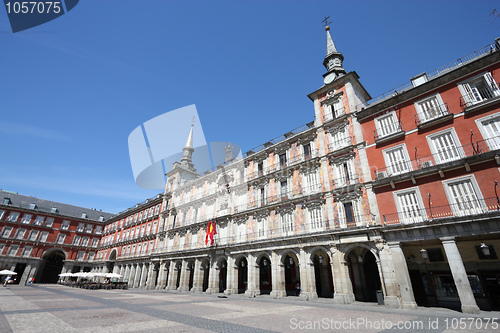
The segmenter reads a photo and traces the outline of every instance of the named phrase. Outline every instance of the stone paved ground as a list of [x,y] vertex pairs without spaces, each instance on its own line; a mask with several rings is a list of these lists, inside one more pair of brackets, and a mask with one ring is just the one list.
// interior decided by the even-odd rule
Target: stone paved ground
[[479,315],[468,315],[447,309],[435,308],[421,308],[417,310],[389,309],[375,304],[359,303],[348,305],[333,305],[330,300],[321,299],[314,302],[304,302],[295,297],[276,300],[265,296],[250,299],[236,294],[223,299],[215,295],[139,290],[85,290],[56,285],[34,285],[29,287],[25,286],[11,286],[0,289],[0,332],[80,332],[84,333],[117,332],[304,332],[316,331],[331,332],[500,332],[500,312],[483,312]]

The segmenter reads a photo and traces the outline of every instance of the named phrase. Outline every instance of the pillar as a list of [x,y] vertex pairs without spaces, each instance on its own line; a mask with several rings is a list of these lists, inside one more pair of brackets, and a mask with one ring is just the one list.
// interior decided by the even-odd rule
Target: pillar
[[402,248],[400,242],[395,242],[391,243],[388,243],[392,257],[393,267],[396,279],[399,286],[399,290],[401,299],[401,305],[403,308],[414,309],[418,308],[417,304],[416,304],[409,274],[405,256]]
[[195,262],[194,267],[193,286],[191,290],[193,292],[201,293],[203,290],[203,277],[202,260],[200,259],[196,259]]
[[226,289],[224,292],[225,295],[236,294],[238,294],[238,267],[236,266],[236,262],[233,256],[228,256],[227,261],[227,276]]
[[180,274],[181,274],[179,286],[177,290],[182,292],[187,291],[189,291],[189,276],[190,272],[188,268],[188,261],[183,259]]
[[301,289],[300,300],[309,300],[317,298],[315,278],[314,265],[310,258],[310,253],[301,248],[300,251],[300,273]]
[[134,285],[136,269],[136,265],[134,264],[130,264],[129,280],[128,283],[129,287],[133,287]]
[[286,297],[285,276],[284,264],[281,262],[280,257],[274,250],[271,256],[271,274],[272,286],[271,297],[277,298]]
[[124,278],[124,282],[127,282],[128,284],[130,277],[130,265],[126,264],[128,265],[125,265]]
[[139,286],[140,288],[144,288],[146,287],[146,283],[149,275],[149,269],[154,265],[150,265],[146,263],[143,263],[141,269],[141,274]]
[[209,280],[208,287],[206,291],[206,293],[210,294],[214,293],[218,293],[219,270],[216,262],[210,262],[209,269],[210,269],[209,276]]
[[444,237],[440,239],[442,242],[445,252],[451,271],[457,290],[460,299],[462,312],[464,313],[479,314],[480,310],[476,303],[464,265],[457,246],[454,237]]
[[167,290],[176,290],[176,286],[177,276],[179,273],[179,272],[176,267],[174,261],[170,261],[170,266],[168,279],[168,283],[166,289]]
[[158,275],[159,273],[158,282],[156,286],[156,289],[160,290],[161,289],[165,289],[166,287],[167,281],[167,277],[168,267],[169,263],[162,261],[160,264],[159,270]]
[[259,267],[256,262],[256,258],[254,254],[249,254],[247,258],[248,266],[248,284],[247,289],[244,294],[248,297],[254,297],[258,295],[260,295],[259,278]]
[[146,288],[149,290],[156,289],[156,287],[155,283],[157,280],[158,273],[158,269],[156,269],[157,265],[156,263],[152,262],[149,264],[149,268],[146,283]]
[[142,269],[142,264],[138,263],[137,265],[136,263],[135,278],[134,276],[133,286],[134,288],[138,288],[140,286]]

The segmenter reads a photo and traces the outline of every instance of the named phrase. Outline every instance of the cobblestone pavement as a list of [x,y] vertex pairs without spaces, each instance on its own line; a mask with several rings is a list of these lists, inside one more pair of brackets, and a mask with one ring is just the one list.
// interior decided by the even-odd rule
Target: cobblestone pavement
[[94,333],[107,332],[305,332],[313,331],[336,332],[500,332],[500,312],[483,312],[478,315],[469,315],[442,308],[420,308],[416,310],[390,309],[370,303],[358,303],[347,305],[336,305],[325,299],[312,302],[302,302],[296,296],[278,300],[263,296],[250,299],[237,294],[223,299],[215,295],[139,290],[85,290],[56,285],[34,285],[29,287],[25,286],[11,286],[0,289],[0,332],[90,332]]

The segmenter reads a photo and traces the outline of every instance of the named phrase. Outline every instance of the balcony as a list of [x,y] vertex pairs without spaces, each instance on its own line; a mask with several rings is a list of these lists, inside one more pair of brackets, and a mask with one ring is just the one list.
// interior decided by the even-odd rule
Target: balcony
[[460,105],[465,113],[470,113],[484,107],[490,106],[499,102],[500,102],[500,94],[499,83],[492,84],[484,84],[482,88],[471,87],[470,89],[471,91],[460,98]]
[[397,138],[404,137],[405,133],[401,122],[400,121],[396,121],[386,126],[378,128],[378,129],[374,131],[374,136],[375,142],[376,144],[380,144]]
[[453,113],[450,112],[447,103],[443,103],[445,104],[440,104],[421,112],[418,112],[415,116],[415,122],[418,129],[423,129],[451,119],[453,118]]
[[345,177],[338,178],[333,180],[333,189],[339,191],[343,192],[344,191],[348,191],[353,190],[349,188],[354,185],[359,184],[359,177],[356,173],[355,175],[343,176]]
[[457,147],[451,147],[448,149],[442,150],[435,154],[417,158],[409,161],[400,161],[389,166],[375,171],[375,181],[380,184],[394,180],[397,175],[399,179],[405,176],[424,174],[441,168],[451,166],[463,164],[475,159],[484,159],[485,155],[500,149],[500,136]]
[[338,120],[342,120],[346,117],[344,117],[346,114],[344,106],[339,108],[332,111],[331,109],[325,112],[325,120],[324,122],[325,124],[331,122],[329,121]]
[[334,141],[328,145],[329,151],[331,153],[343,153],[346,148],[348,148],[352,146],[352,140],[350,136],[347,136],[347,137],[339,139]]
[[491,197],[493,198],[479,199],[446,205],[412,210],[402,211],[395,213],[383,215],[383,221],[384,225],[404,224],[410,224],[441,219],[456,217],[463,217],[494,213],[500,211],[500,199],[497,197]]

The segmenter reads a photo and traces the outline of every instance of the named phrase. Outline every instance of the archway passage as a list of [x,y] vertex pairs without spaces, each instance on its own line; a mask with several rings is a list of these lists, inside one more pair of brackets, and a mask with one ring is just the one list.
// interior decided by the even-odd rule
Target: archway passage
[[194,270],[194,262],[190,262],[188,265],[189,274],[189,278],[188,287],[190,291],[193,287],[194,277],[195,268]]
[[41,258],[44,259],[44,265],[43,269],[39,283],[57,283],[58,280],[64,264],[65,256],[63,252],[59,250],[52,251]]
[[222,293],[226,290],[227,284],[227,264],[226,260],[222,260],[219,264],[220,269],[219,270],[219,292]]
[[202,263],[203,271],[203,280],[202,291],[205,292],[208,288],[209,280],[210,264],[208,260]]
[[316,292],[318,297],[329,298],[333,298],[334,293],[333,278],[331,266],[328,255],[324,251],[320,251],[315,254],[313,261],[314,265],[316,288]]
[[259,264],[259,269],[260,289],[260,293],[263,294],[270,294],[272,289],[271,263],[269,259],[265,256],[260,259]]
[[293,256],[287,255],[284,260],[285,272],[285,287],[287,296],[299,296],[300,284],[300,274],[298,262]]
[[348,255],[349,271],[350,278],[352,282],[354,295],[356,301],[369,302],[377,302],[377,291],[381,291],[381,284],[378,267],[375,256],[369,251],[363,250],[358,252],[354,250]]
[[176,275],[177,273],[176,280],[176,289],[179,288],[180,284],[181,272],[182,265],[183,264],[179,263],[176,266]]
[[247,258],[242,258],[239,262],[237,268],[238,266],[238,293],[243,293],[247,290],[248,280],[247,281],[248,275],[248,263],[246,259]]

